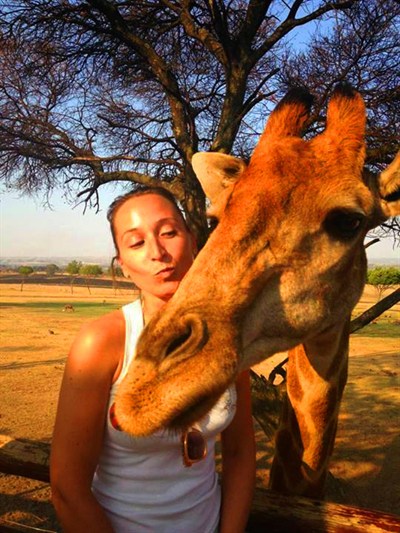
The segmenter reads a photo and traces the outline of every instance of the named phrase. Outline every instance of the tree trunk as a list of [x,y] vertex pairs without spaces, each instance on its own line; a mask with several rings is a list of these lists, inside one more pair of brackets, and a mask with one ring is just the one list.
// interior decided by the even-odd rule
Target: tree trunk
[[187,221],[190,228],[193,232],[196,238],[197,247],[199,252],[205,244],[208,238],[208,230],[206,214],[205,197],[204,193],[196,177],[190,164],[185,164],[185,172],[186,180],[184,198],[181,202],[187,217]]
[[89,278],[86,283],[86,285],[90,295],[91,295],[91,292],[89,282],[90,284],[89,280]]

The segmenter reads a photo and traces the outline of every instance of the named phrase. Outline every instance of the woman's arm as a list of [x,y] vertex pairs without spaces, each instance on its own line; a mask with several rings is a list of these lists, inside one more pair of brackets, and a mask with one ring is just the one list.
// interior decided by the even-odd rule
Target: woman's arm
[[236,384],[237,388],[237,407],[235,416],[231,424],[221,433],[222,465],[222,502],[220,526],[219,533],[244,533],[255,487],[255,443],[253,423],[251,409],[251,398],[249,372],[243,372],[239,377]]
[[83,328],[72,346],[67,362],[61,387],[51,452],[50,471],[53,503],[64,532],[69,533],[87,533],[92,530],[98,533],[112,533],[112,528],[103,510],[91,492],[91,483],[101,450],[110,389],[114,375],[118,367],[124,335],[121,331],[121,320],[114,314],[101,318]]

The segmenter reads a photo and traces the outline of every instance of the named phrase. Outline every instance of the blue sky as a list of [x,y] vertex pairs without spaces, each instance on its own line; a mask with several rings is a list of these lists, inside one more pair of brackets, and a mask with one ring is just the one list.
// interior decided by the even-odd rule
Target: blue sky
[[[83,215],[83,206],[79,205],[74,208],[63,200],[60,192],[53,195],[52,199],[53,209],[43,208],[39,199],[25,196],[20,197],[18,193],[12,192],[2,193],[0,197],[0,257],[68,257],[75,258],[87,256],[92,256],[104,258],[111,258],[114,254],[113,246],[106,218],[107,207],[111,202],[122,190],[110,185],[109,189],[103,189],[100,194],[101,211],[97,213],[89,209]],[[400,266],[400,248],[393,249],[393,241],[388,238],[368,248],[368,256],[370,260],[385,258],[397,259]]]

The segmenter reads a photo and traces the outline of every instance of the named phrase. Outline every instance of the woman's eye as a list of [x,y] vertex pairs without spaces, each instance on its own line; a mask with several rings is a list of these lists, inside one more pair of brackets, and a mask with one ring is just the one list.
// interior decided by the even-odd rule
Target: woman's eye
[[167,230],[169,231],[164,231],[160,234],[164,237],[172,237],[176,235],[177,234],[176,230]]
[[141,241],[136,241],[129,244],[129,248],[137,248],[141,246],[144,242],[143,240],[139,240]]

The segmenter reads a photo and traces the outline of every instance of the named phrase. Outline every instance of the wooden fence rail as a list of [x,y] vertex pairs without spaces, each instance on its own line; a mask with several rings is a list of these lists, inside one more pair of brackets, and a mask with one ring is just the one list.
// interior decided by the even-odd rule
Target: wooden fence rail
[[[263,489],[257,488],[255,495],[248,525],[248,531],[252,533],[358,533],[381,533],[385,532],[400,533],[400,516],[392,515],[387,513],[303,498],[285,496]],[[0,435],[0,471],[7,474],[21,476],[45,482],[49,482],[49,455],[50,447],[49,443],[22,439],[14,439],[5,435]],[[8,522],[0,517],[0,531],[6,533],[21,533],[41,530]]]

